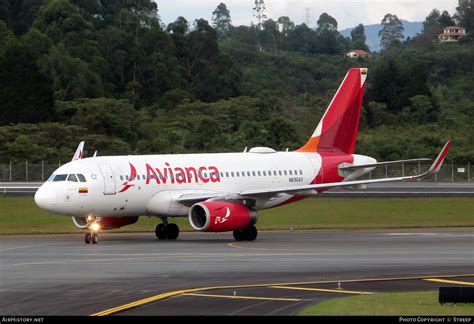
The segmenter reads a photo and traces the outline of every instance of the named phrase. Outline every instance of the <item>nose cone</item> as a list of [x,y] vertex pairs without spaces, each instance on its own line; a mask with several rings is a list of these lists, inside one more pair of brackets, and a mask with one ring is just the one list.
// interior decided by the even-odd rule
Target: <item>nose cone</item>
[[56,197],[55,192],[50,188],[46,188],[43,184],[37,191],[34,197],[35,202],[38,207],[44,210],[51,211],[53,211],[53,207],[55,206],[56,202]]

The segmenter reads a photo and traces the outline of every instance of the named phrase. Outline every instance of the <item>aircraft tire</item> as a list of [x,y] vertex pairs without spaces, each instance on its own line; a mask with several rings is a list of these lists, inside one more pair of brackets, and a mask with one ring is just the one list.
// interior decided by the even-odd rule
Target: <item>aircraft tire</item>
[[99,240],[99,236],[98,233],[95,233],[91,234],[91,243],[93,244],[97,244]]
[[242,233],[246,241],[255,241],[257,237],[258,233],[258,232],[255,226],[253,225],[247,227],[242,230]]
[[172,223],[171,223],[167,225],[164,230],[168,239],[173,240],[177,239],[179,235],[179,228],[176,224]]
[[245,239],[244,235],[243,234],[242,230],[234,230],[233,232],[233,236],[236,241],[244,241]]
[[86,233],[85,236],[85,242],[86,244],[90,244],[92,241],[92,237],[91,233]]
[[161,223],[157,225],[155,231],[156,236],[159,240],[163,240],[167,238],[167,237],[165,229],[165,225],[162,223]]

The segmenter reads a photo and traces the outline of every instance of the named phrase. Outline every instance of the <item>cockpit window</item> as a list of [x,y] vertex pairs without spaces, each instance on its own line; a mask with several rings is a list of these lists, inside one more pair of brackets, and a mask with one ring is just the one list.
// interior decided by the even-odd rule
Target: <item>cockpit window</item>
[[70,174],[68,177],[68,181],[73,182],[78,182],[77,178],[75,174]]
[[67,178],[67,174],[59,174],[55,176],[53,180],[53,182],[58,182],[65,181]]
[[86,182],[86,180],[85,176],[81,174],[77,174],[77,176],[80,182]]
[[48,182],[50,182],[54,179],[55,175],[56,174],[51,174],[47,181]]

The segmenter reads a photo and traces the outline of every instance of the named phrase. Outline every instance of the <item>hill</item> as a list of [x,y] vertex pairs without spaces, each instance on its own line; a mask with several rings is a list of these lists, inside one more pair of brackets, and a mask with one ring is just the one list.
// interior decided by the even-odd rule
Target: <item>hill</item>
[[[382,27],[381,24],[374,24],[370,25],[364,25],[367,38],[367,42],[366,42],[369,47],[371,51],[376,52],[380,51],[380,38],[378,34]],[[404,34],[405,38],[408,37],[412,38],[422,31],[423,27],[423,22],[410,22],[405,20],[401,20],[405,29]],[[353,28],[349,28],[339,31],[343,36],[347,37],[351,37],[351,32]]]

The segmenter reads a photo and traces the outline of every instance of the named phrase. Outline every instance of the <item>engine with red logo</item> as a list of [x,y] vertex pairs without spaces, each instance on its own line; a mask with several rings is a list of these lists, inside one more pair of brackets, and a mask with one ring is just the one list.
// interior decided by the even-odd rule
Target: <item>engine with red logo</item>
[[[96,217],[95,222],[99,224],[101,229],[106,230],[119,228],[124,226],[133,224],[138,221],[138,216],[133,217]],[[73,221],[75,225],[79,228],[84,229],[88,228],[89,224],[86,217],[72,217]]]
[[239,230],[256,223],[258,218],[257,212],[240,203],[219,201],[207,201],[195,204],[189,209],[189,220],[192,227],[196,230],[206,232],[222,232]]

